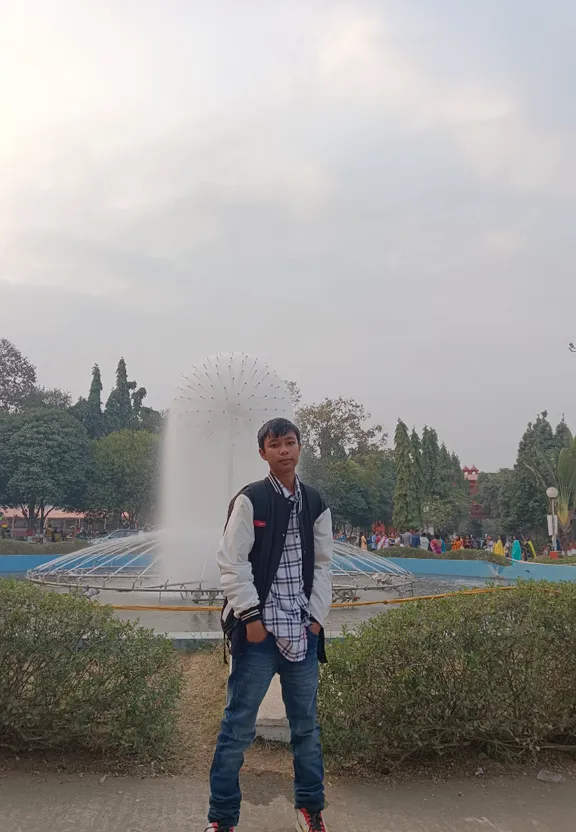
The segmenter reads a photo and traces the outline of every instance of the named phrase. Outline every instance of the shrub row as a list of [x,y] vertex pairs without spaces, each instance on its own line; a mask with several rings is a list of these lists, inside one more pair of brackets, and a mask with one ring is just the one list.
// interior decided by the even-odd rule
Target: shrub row
[[63,541],[59,543],[37,544],[14,539],[0,539],[0,555],[52,555],[55,557],[82,549],[88,545],[88,541],[78,540]]
[[545,747],[576,746],[576,585],[568,582],[556,584],[530,582],[521,584],[517,590],[474,596],[459,596],[409,604],[361,624],[356,634],[349,634],[329,647],[329,663],[322,669],[319,693],[319,711],[325,748],[337,758],[362,763],[380,771],[413,754],[430,757],[470,746],[498,756],[523,756]]
[[503,556],[496,555],[486,550],[468,549],[450,550],[440,555],[435,555],[432,551],[415,548],[405,547],[390,547],[392,548],[379,550],[381,555],[388,557],[425,558],[432,559],[436,558],[450,560],[481,560],[504,566],[510,566],[511,560]]
[[2,580],[0,584],[0,745],[14,750],[76,748],[116,755],[137,755],[142,758],[159,756],[169,743],[175,723],[175,711],[180,689],[180,673],[177,655],[170,641],[136,625],[118,620],[111,607],[97,605],[79,597],[48,592],[28,583]]

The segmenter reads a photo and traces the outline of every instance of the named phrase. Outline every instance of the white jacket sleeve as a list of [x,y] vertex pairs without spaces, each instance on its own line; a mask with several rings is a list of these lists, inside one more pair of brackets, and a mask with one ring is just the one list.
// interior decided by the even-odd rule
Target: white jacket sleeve
[[332,582],[331,567],[333,551],[333,538],[331,514],[330,509],[326,509],[317,519],[314,525],[315,560],[314,581],[309,604],[310,615],[320,624],[324,627],[332,601]]
[[236,617],[240,617],[242,612],[259,606],[259,598],[253,580],[252,567],[248,559],[254,543],[253,505],[246,495],[242,494],[237,497],[219,548],[217,560],[221,576],[221,585],[224,594],[235,613]]

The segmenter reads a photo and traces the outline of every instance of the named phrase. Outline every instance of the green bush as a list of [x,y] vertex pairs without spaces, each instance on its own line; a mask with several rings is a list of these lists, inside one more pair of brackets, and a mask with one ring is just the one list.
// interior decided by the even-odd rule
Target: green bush
[[117,620],[111,607],[99,606],[79,597],[48,592],[28,583],[2,580],[0,584],[0,745],[16,750],[76,747],[100,753],[148,758],[161,755],[170,740],[175,722],[175,712],[180,686],[180,673],[177,655],[170,641],[132,623]]
[[59,543],[37,544],[15,539],[0,539],[0,555],[53,555],[55,558],[62,554],[67,554],[82,549],[88,545],[88,541],[76,540],[64,541]]
[[540,563],[551,565],[576,565],[576,556],[571,555],[569,556],[562,556],[558,558],[551,558],[548,556],[537,557],[535,562]]
[[487,550],[468,549],[450,550],[437,556],[431,551],[417,548],[403,547],[392,547],[388,549],[383,549],[377,552],[385,557],[397,557],[434,559],[434,558],[450,560],[480,560],[496,564],[502,566],[509,566],[512,561],[504,556],[495,555]]
[[413,755],[430,757],[470,746],[498,756],[524,756],[543,747],[576,745],[576,585],[570,583],[524,582],[515,590],[410,603],[360,625],[356,634],[347,634],[329,647],[328,664],[322,670],[319,692],[319,711],[325,749],[338,759],[358,762],[380,770]]

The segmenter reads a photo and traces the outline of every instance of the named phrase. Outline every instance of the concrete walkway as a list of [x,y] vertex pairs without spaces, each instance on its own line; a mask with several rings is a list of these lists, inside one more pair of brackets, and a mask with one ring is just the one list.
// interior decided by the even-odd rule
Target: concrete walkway
[[[435,784],[428,781],[392,786],[375,782],[339,780],[328,785],[329,807],[325,815],[331,832],[572,832],[576,829],[576,782],[571,779],[557,785],[539,782],[531,775],[518,778],[482,778]],[[5,832],[164,832],[197,832],[203,830],[207,792],[207,783],[181,778],[156,778],[148,779],[107,777],[104,781],[93,775],[37,775],[10,773],[0,777],[0,831]],[[248,775],[243,780],[245,801],[240,832],[287,832],[293,829],[290,786],[286,780],[265,774],[260,776]]]

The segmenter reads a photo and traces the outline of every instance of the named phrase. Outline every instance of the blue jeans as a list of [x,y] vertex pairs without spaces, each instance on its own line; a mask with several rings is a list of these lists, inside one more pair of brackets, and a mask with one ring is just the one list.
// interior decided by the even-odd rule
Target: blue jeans
[[244,753],[254,740],[257,713],[275,673],[279,673],[283,699],[290,726],[294,763],[295,807],[316,811],[324,809],[323,765],[316,711],[317,688],[318,684],[317,637],[308,629],[308,648],[306,658],[299,662],[290,662],[279,653],[274,636],[270,634],[263,642],[256,644],[247,642],[241,655],[233,661],[231,674],[228,681],[227,702],[210,774],[211,791],[208,821],[233,826],[239,823],[241,796],[239,773],[244,761]]

